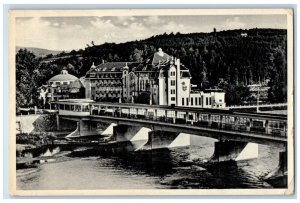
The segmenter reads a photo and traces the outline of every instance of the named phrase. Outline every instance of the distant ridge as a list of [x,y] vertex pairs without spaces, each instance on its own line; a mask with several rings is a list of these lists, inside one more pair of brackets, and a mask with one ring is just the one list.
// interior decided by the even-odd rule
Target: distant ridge
[[62,51],[50,50],[46,49],[31,47],[26,47],[16,46],[16,52],[17,52],[21,49],[26,49],[31,52],[32,52],[38,57],[43,57],[49,54],[57,55],[58,54],[62,52],[64,51]]

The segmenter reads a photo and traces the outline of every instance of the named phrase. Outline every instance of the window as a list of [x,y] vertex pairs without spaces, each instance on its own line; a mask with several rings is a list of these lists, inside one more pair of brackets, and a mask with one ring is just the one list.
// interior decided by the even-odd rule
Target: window
[[189,105],[189,98],[186,98],[186,105]]
[[208,105],[208,96],[206,99],[206,105]]
[[170,76],[175,76],[175,72],[173,71],[171,71],[170,74]]
[[171,97],[171,101],[175,101],[176,100],[175,97]]
[[184,106],[184,98],[182,98],[182,106]]
[[175,89],[171,89],[171,94],[175,94]]
[[211,96],[209,99],[209,105],[211,105]]
[[219,99],[219,102],[222,102],[222,99]]
[[171,80],[171,86],[175,86],[175,80]]
[[195,97],[195,106],[199,105],[198,104],[198,99],[199,98]]
[[69,84],[67,82],[63,82],[64,86],[65,85]]
[[191,101],[191,106],[193,106],[193,102],[194,100],[192,96]]

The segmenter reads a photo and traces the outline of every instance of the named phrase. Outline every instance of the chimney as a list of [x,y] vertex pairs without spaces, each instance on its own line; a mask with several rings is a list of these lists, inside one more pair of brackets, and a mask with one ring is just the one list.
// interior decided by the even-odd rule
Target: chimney
[[95,69],[97,67],[93,64],[95,63],[93,61],[92,64],[91,69]]
[[180,59],[176,59],[176,62],[177,68],[180,72]]
[[102,64],[104,64],[104,60],[102,58]]
[[171,65],[175,64],[174,63],[174,57],[172,55],[170,62]]

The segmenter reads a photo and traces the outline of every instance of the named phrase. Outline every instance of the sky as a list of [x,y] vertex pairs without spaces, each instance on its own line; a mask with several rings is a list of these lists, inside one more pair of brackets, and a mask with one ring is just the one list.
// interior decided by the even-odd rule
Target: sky
[[83,49],[93,41],[96,45],[108,42],[122,43],[123,42],[145,39],[154,35],[166,33],[178,33],[212,32],[214,27],[218,31],[236,29],[265,28],[274,28],[287,29],[286,15],[210,15],[208,16],[109,16],[99,17],[95,16],[87,17],[18,17],[16,20],[16,46],[43,48],[51,50],[62,50],[67,51]]

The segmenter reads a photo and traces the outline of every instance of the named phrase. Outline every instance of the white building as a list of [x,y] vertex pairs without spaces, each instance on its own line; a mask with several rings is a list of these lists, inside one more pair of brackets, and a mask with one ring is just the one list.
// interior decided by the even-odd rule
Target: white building
[[160,49],[158,51],[141,63],[123,62],[117,62],[103,63],[97,66],[92,66],[85,76],[86,98],[103,101],[115,101],[145,103],[157,105],[180,106],[185,106],[207,108],[225,108],[225,93],[219,90],[217,91],[210,90],[205,92],[193,90],[194,85],[191,84],[191,75],[189,69],[182,64],[179,59],[169,56]]

